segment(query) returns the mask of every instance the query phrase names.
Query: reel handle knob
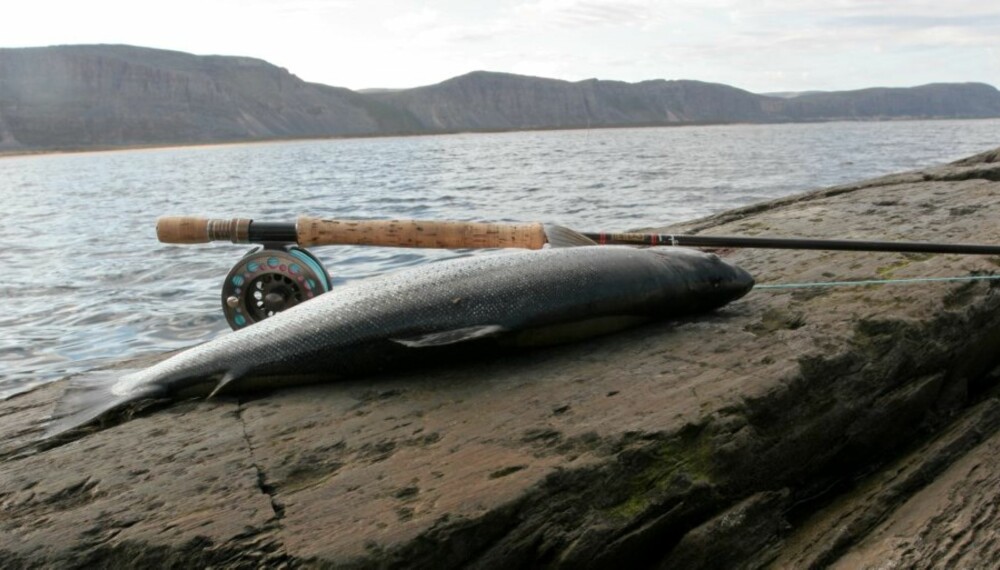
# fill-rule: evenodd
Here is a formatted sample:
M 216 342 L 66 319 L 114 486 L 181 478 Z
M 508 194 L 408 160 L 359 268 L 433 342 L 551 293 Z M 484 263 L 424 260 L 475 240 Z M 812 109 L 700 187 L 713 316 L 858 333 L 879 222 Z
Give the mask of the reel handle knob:
M 214 241 L 230 241 L 234 243 L 249 243 L 249 228 L 252 220 L 248 219 L 236 218 L 228 220 L 220 219 L 213 219 L 191 216 L 169 216 L 157 218 L 156 231 L 158 240 L 163 243 L 182 244 L 189 244 L 208 243 Z

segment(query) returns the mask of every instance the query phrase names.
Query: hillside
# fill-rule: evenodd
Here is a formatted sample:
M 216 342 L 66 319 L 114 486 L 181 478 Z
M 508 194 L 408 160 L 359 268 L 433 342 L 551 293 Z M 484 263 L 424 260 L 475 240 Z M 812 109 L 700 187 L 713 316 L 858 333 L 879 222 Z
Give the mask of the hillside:
M 999 116 L 1000 95 L 993 86 L 975 83 L 951 84 L 940 83 L 908 88 L 875 88 L 851 91 L 806 93 L 797 97 L 784 99 L 776 109 L 775 118 L 791 120 L 832 119 L 880 119 L 887 118 L 960 117 L 974 118 Z
M 125 46 L 62 46 L 46 48 L 0 50 L 0 148 L 51 148 L 224 141 L 313 136 L 378 134 L 385 129 L 362 96 L 349 90 L 304 82 L 284 69 L 254 58 L 197 56 L 182 53 Z
M 809 121 L 845 119 L 860 120 L 907 118 L 1000 117 L 1000 92 L 985 84 L 937 84 L 911 88 L 879 88 L 841 92 L 809 92 L 793 97 L 759 95 L 725 85 L 685 80 L 630 83 L 592 79 L 578 82 L 478 71 L 428 86 L 399 90 L 366 90 L 362 92 L 306 82 L 286 70 L 256 58 L 207 56 L 121 45 L 91 45 L 0 49 L 0 151 L 63 149 L 341 136 L 410 134 L 487 130 L 612 127 L 704 123 Z
M 413 115 L 423 128 L 430 130 L 458 130 L 643 125 L 700 122 L 764 121 L 769 119 L 762 110 L 761 97 L 729 86 L 695 81 L 649 81 L 632 84 L 615 81 L 590 80 L 575 82 L 479 71 L 451 79 L 439 84 L 390 93 L 373 94 L 373 98 Z

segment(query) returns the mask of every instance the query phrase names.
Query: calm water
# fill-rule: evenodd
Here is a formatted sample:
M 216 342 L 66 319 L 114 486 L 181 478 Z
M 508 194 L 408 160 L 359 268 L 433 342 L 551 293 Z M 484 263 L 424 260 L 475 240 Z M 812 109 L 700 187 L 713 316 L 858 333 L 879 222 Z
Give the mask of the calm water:
M 516 133 L 322 141 L 0 158 L 0 195 L 5 213 L 0 228 L 0 308 L 0 397 L 113 360 L 188 346 L 229 331 L 218 305 L 222 278 L 249 246 L 226 245 L 166 246 L 155 241 L 154 224 L 157 216 L 189 214 L 291 222 L 299 213 L 331 217 L 398 217 L 495 221 L 548 221 L 583 230 L 616 230 L 661 225 L 806 190 L 949 161 L 1000 146 L 1000 120 L 688 127 Z M 326 247 L 315 250 L 338 284 L 455 253 L 378 248 Z

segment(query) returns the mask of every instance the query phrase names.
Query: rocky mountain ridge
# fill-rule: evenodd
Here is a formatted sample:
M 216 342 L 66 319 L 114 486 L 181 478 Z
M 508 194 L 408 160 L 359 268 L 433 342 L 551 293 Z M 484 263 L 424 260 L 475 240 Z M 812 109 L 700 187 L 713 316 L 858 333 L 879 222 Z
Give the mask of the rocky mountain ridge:
M 343 136 L 367 136 L 501 130 L 643 126 L 709 123 L 1000 117 L 1000 92 L 986 84 L 935 84 L 909 88 L 879 88 L 840 92 L 807 92 L 791 98 L 760 95 L 725 85 L 686 80 L 655 80 L 632 83 L 592 79 L 577 82 L 477 71 L 433 85 L 401 90 L 368 90 L 360 92 L 303 81 L 287 70 L 258 59 L 245 57 L 205 56 L 123 45 L 85 45 L 36 48 L 0 49 L 0 152 Z

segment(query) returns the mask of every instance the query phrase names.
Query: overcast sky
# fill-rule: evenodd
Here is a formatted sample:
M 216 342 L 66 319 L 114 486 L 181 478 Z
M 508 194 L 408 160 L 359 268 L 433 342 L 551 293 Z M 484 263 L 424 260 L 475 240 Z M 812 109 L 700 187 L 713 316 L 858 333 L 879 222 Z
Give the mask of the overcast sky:
M 352 88 L 419 86 L 476 70 L 500 71 L 573 80 L 594 78 L 636 81 L 651 79 L 695 79 L 729 84 L 755 92 L 848 89 L 875 86 L 909 86 L 933 82 L 978 81 L 1000 86 L 1000 2 L 979 0 L 247 0 L 32 0 L 5 2 L 0 47 L 87 43 L 123 43 L 196 53 L 255 56 L 285 68 L 305 80 Z

